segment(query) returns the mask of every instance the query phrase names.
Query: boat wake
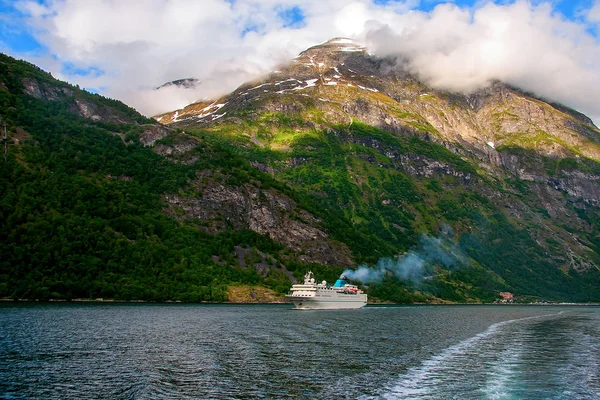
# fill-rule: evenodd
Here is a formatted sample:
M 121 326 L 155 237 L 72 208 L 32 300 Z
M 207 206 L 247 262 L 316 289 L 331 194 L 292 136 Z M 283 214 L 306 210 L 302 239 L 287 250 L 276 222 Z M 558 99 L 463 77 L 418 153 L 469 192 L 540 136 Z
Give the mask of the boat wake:
M 506 329 L 512 325 L 535 319 L 555 317 L 563 313 L 563 311 L 558 313 L 514 319 L 495 323 L 482 332 L 446 349 L 425 361 L 418 367 L 410 368 L 400 379 L 384 389 L 380 397 L 388 399 L 425 398 L 483 398 L 494 399 L 507 398 L 507 394 L 515 392 L 512 386 L 519 371 L 514 367 L 519 364 L 524 352 L 524 344 L 522 335 L 515 335 L 516 329 Z

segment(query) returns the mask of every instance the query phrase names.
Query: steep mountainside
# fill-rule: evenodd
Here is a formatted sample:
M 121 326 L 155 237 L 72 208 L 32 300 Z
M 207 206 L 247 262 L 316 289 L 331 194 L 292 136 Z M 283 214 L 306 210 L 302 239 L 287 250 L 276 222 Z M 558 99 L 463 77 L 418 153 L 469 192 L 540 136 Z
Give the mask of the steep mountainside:
M 381 273 L 364 280 L 371 298 L 395 301 L 492 301 L 504 290 L 528 299 L 600 301 L 599 169 L 599 130 L 584 116 L 561 105 L 553 105 L 500 83 L 468 96 L 433 91 L 399 68 L 397 60 L 379 60 L 348 39 L 336 39 L 304 51 L 289 65 L 216 101 L 200 102 L 155 118 L 163 125 L 148 120 L 121 103 L 93 95 L 56 80 L 34 66 L 0 56 L 0 115 L 9 122 L 8 161 L 1 164 L 0 298 L 103 298 L 192 301 L 236 299 L 245 292 L 251 301 L 274 297 L 263 290 L 247 289 L 259 285 L 281 294 L 310 268 L 321 279 L 334 280 L 342 271 L 363 265 Z
M 496 81 L 488 88 L 469 95 L 447 93 L 431 89 L 403 70 L 400 61 L 372 57 L 364 48 L 348 39 L 338 38 L 309 49 L 262 80 L 244 85 L 217 101 L 192 104 L 180 110 L 155 117 L 159 121 L 184 130 L 188 135 L 218 138 L 235 153 L 243 156 L 255 167 L 304 194 L 327 212 L 338 212 L 358 231 L 376 241 L 364 249 L 346 240 L 355 262 L 375 263 L 380 257 L 390 257 L 414 247 L 420 234 L 437 235 L 446 225 L 453 228 L 455 241 L 471 262 L 497 274 L 496 278 L 517 293 L 552 297 L 583 277 L 597 279 L 599 260 L 598 208 L 600 199 L 600 132 L 589 118 L 564 106 L 553 104 Z

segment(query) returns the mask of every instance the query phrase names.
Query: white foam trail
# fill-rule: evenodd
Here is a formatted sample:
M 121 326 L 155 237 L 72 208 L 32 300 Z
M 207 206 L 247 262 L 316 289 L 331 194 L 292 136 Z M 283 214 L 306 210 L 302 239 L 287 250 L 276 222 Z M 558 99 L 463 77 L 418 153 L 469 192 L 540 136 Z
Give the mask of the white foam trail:
M 521 359 L 523 351 L 523 347 L 521 343 L 515 343 L 506 351 L 502 352 L 501 356 L 498 361 L 494 363 L 492 367 L 485 385 L 481 390 L 487 399 L 494 400 L 506 399 L 510 394 L 510 384 L 515 381 L 516 376 L 515 367 Z
M 459 359 L 469 349 L 476 346 L 501 332 L 501 328 L 506 325 L 533 319 L 555 316 L 562 314 L 564 310 L 558 313 L 527 317 L 504 321 L 493 324 L 484 331 L 453 346 L 446 348 L 442 352 L 423 362 L 420 366 L 409 369 L 399 382 L 389 389 L 388 393 L 383 394 L 381 398 L 388 399 L 427 398 L 432 395 L 431 390 L 436 388 L 443 379 L 447 380 L 452 379 L 458 380 L 465 371 L 458 371 L 449 365 L 452 360 Z M 502 393 L 506 393 L 506 384 L 512 372 L 509 367 L 512 363 L 508 362 L 502 365 L 506 370 L 501 373 L 507 380 L 496 380 L 491 386 L 488 394 L 489 398 L 503 398 Z M 514 359 L 519 357 L 520 352 L 516 351 L 510 356 Z M 452 374 L 457 374 L 458 378 L 453 377 Z

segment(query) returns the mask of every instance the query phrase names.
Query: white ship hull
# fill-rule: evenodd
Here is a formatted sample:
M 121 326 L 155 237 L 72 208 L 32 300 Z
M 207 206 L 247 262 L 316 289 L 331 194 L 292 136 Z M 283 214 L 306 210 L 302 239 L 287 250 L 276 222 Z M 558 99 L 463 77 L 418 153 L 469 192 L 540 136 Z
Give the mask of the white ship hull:
M 293 303 L 296 309 L 305 310 L 343 309 L 356 309 L 364 307 L 367 303 L 367 296 L 363 293 L 358 295 L 348 295 L 344 297 L 337 298 L 323 297 L 301 297 L 287 296 L 288 300 Z
M 357 309 L 363 307 L 367 304 L 367 295 L 355 285 L 350 284 L 346 281 L 344 276 L 340 277 L 333 286 L 328 285 L 326 281 L 320 283 L 316 283 L 310 270 L 305 276 L 304 283 L 298 284 L 294 284 L 286 298 L 298 309 L 304 310 L 335 309 Z

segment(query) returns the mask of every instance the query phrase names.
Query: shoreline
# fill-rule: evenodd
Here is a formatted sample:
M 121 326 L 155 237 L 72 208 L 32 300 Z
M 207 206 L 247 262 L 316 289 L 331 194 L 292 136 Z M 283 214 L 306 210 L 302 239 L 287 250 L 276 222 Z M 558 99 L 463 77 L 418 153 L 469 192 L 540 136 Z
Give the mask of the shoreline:
M 138 300 L 100 299 L 51 299 L 47 300 L 35 299 L 22 299 L 0 298 L 0 304 L 5 303 L 20 303 L 24 304 L 29 303 L 80 303 L 101 304 L 105 303 L 112 304 L 184 304 L 229 305 L 279 305 L 292 304 L 285 301 L 263 302 L 251 302 L 247 301 L 233 302 L 212 302 L 208 301 L 194 302 L 187 302 L 179 300 L 156 301 Z M 367 307 L 406 306 L 508 306 L 600 306 L 600 302 L 577 303 L 571 302 L 546 302 L 524 303 L 426 303 L 402 303 L 380 302 L 367 303 Z

